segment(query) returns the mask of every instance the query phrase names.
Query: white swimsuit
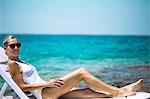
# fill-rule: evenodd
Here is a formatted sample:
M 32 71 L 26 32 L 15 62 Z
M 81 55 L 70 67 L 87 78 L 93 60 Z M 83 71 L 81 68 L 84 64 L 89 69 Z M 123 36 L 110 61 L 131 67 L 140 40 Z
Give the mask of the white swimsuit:
M 23 79 L 25 83 L 29 84 L 33 84 L 47 82 L 42 79 L 41 78 L 38 74 L 36 68 L 33 66 L 29 64 L 18 62 L 16 61 L 17 64 L 21 67 L 22 71 Z M 42 95 L 41 91 L 42 93 L 42 88 L 37 90 L 36 90 L 30 92 L 35 96 L 36 96 L 37 99 L 42 99 Z

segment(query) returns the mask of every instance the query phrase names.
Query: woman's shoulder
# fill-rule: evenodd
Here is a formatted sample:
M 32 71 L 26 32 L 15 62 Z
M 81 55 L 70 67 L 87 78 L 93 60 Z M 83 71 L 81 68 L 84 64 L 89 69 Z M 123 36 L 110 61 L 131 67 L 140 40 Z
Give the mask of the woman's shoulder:
M 18 65 L 20 67 L 17 62 L 18 61 L 13 60 L 9 60 L 8 63 L 8 68 L 10 68 L 14 69 L 18 68 Z
M 9 60 L 8 62 L 8 66 L 12 65 L 16 65 L 17 64 L 16 61 L 12 60 Z
M 12 75 L 17 73 L 20 72 L 22 74 L 23 71 L 21 67 L 17 62 L 18 61 L 11 60 L 9 61 L 8 62 L 9 66 L 8 64 L 8 70 Z
M 17 65 L 19 63 L 27 63 L 23 61 L 21 61 L 9 60 L 8 63 L 8 65 Z

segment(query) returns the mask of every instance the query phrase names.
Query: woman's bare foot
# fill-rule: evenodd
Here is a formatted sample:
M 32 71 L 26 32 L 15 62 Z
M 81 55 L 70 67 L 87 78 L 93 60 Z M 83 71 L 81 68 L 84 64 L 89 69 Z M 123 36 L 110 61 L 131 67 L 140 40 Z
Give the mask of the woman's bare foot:
M 131 91 L 134 92 L 135 92 L 141 88 L 143 84 L 143 79 L 139 79 L 137 82 L 130 84 L 119 89 L 127 90 L 125 91 L 130 91 L 131 93 Z
M 135 95 L 136 91 L 140 89 L 142 87 L 143 83 L 143 79 L 139 79 L 137 82 L 130 84 L 121 88 L 120 89 L 117 95 L 115 96 L 119 97 L 123 97 Z
M 117 96 L 116 94 L 116 97 L 124 97 L 131 96 L 135 95 L 135 92 L 131 91 L 120 90 Z

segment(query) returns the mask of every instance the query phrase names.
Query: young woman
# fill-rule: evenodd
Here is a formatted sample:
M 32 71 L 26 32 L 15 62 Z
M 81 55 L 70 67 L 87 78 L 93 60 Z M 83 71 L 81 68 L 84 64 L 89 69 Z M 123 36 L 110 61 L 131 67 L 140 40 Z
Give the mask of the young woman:
M 9 59 L 8 62 L 8 69 L 13 79 L 24 92 L 29 91 L 34 94 L 37 98 L 38 99 L 56 99 L 66 94 L 66 97 L 68 93 L 69 95 L 67 96 L 72 96 L 72 95 L 76 96 L 85 97 L 101 97 L 105 96 L 100 93 L 104 93 L 107 97 L 120 97 L 134 95 L 136 91 L 140 89 L 143 83 L 143 80 L 141 79 L 136 82 L 126 86 L 119 88 L 109 85 L 105 83 L 99 79 L 95 77 L 86 70 L 87 69 L 82 68 L 82 67 L 74 71 L 67 75 L 63 76 L 59 78 L 48 80 L 50 81 L 45 81 L 41 79 L 37 72 L 35 67 L 30 64 L 28 64 L 19 59 L 19 53 L 21 45 L 21 44 L 16 37 L 12 36 L 9 36 L 5 38 L 3 42 L 3 47 L 5 51 L 5 52 Z M 80 82 L 80 81 L 84 81 L 87 85 L 90 88 L 83 89 L 74 89 L 74 86 Z M 70 94 L 71 93 L 69 92 L 73 90 L 76 90 L 77 92 L 78 93 Z

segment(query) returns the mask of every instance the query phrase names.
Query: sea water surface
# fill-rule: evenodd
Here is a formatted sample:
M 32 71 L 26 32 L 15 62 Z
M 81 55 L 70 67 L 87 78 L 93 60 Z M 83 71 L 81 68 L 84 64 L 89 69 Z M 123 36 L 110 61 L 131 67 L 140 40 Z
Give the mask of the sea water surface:
M 18 35 L 14 34 L 19 40 L 20 41 L 22 45 L 20 51 L 20 59 L 35 66 L 37 69 L 41 77 L 46 80 L 53 78 L 62 76 L 80 67 L 84 67 L 85 68 L 93 74 L 96 75 L 100 75 L 99 71 L 107 67 L 108 68 L 117 68 L 121 66 L 143 64 L 149 64 L 150 62 L 150 36 L 112 36 L 106 35 L 108 36 L 100 35 L 26 35 L 22 34 Z M 2 47 L 2 41 L 6 34 L 0 34 L 0 38 L 1 44 L 0 44 Z M 1 81 L 2 83 L 2 78 Z

